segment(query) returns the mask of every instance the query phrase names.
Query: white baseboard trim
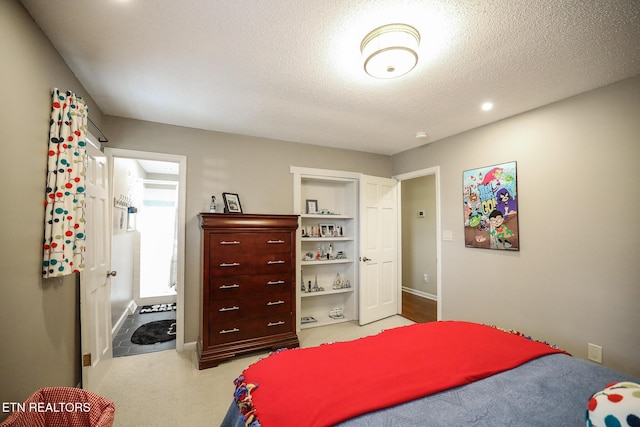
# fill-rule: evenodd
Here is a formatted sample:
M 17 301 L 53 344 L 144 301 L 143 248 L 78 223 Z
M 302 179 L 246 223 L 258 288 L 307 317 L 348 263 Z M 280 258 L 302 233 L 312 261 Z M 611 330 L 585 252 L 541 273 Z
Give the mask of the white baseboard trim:
M 189 343 L 184 343 L 182 352 L 183 351 L 185 352 L 192 351 L 196 351 L 197 349 L 197 342 L 187 342 Z
M 136 305 L 135 301 L 131 300 L 127 306 L 127 308 L 125 309 L 112 329 L 112 336 L 118 335 L 117 334 L 122 326 L 128 315 L 133 314 L 137 308 L 137 303 Z
M 405 292 L 418 296 L 435 301 L 438 301 L 438 296 L 436 295 L 421 291 L 410 288 L 403 286 L 401 291 Z

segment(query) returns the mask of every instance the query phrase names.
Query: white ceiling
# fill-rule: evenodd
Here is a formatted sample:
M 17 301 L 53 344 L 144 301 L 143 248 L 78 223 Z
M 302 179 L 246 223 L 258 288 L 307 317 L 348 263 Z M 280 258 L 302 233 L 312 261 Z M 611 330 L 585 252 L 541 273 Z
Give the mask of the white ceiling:
M 156 0 L 21 0 L 28 11 L 105 114 L 176 125 L 385 154 L 393 154 L 532 109 L 597 87 L 640 74 L 640 0 Z M 363 37 L 375 27 L 397 21 L 417 27 L 422 37 L 417 68 L 396 80 L 377 80 L 364 73 L 359 48 Z M 478 107 L 489 99 L 496 107 L 487 114 Z M 418 131 L 427 131 L 429 140 L 414 138 Z

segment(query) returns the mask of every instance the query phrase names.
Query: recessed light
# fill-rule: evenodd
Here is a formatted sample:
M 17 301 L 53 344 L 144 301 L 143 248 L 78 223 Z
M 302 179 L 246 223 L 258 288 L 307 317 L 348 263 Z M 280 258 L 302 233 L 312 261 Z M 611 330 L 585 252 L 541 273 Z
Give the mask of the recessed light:
M 481 109 L 484 111 L 489 111 L 493 109 L 493 103 L 491 102 L 486 102 L 482 104 Z
M 416 139 L 427 139 L 428 137 L 428 136 L 427 132 L 421 131 L 420 131 L 416 133 Z

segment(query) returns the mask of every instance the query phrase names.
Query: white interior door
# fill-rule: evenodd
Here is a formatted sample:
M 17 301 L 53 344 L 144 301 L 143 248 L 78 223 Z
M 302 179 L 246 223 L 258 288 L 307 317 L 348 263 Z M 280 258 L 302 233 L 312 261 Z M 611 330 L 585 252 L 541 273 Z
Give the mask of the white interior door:
M 107 372 L 112 355 L 112 338 L 110 284 L 110 263 L 110 212 L 106 156 L 90 143 L 87 146 L 88 160 L 86 180 L 86 245 L 85 268 L 80 277 L 81 346 L 83 358 L 82 380 L 84 389 L 96 391 L 96 387 Z
M 359 323 L 363 325 L 398 313 L 398 211 L 397 180 L 363 175 L 360 180 L 360 286 Z

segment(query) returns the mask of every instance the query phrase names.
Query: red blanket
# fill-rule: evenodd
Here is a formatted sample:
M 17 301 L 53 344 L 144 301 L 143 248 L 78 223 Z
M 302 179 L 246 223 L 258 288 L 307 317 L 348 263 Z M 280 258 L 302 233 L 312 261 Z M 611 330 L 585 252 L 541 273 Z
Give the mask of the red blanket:
M 385 331 L 377 335 L 346 342 L 342 342 L 301 349 L 282 351 L 257 362 L 245 370 L 237 382 L 236 397 L 243 412 L 250 412 L 249 417 L 256 417 L 262 427 L 301 427 L 330 426 L 356 416 L 472 382 L 515 367 L 546 354 L 564 352 L 541 343 L 491 327 L 467 322 L 443 321 L 406 326 Z

